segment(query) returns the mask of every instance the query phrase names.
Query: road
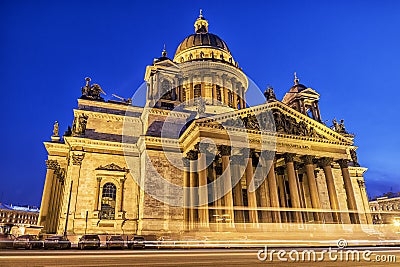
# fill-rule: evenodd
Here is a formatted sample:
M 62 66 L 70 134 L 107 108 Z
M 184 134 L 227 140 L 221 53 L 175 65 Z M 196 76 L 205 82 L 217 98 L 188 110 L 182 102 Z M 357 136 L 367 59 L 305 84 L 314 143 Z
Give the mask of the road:
M 383 248 L 350 248 L 341 251 L 344 253 L 349 250 L 357 249 L 360 256 L 360 261 L 351 260 L 356 258 L 349 257 L 347 262 L 344 255 L 340 261 L 340 256 L 334 260 L 330 260 L 327 252 L 323 252 L 324 248 L 314 248 L 317 261 L 307 257 L 302 260 L 301 255 L 304 255 L 304 249 L 297 248 L 297 254 L 289 248 L 284 249 L 285 253 L 281 252 L 280 256 L 281 260 L 278 259 L 278 255 L 279 249 L 275 249 L 267 248 L 267 258 L 264 262 L 258 258 L 266 257 L 264 253 L 259 252 L 259 249 L 196 249 L 128 250 L 116 251 L 102 250 L 89 250 L 81 251 L 77 250 L 57 251 L 34 250 L 30 251 L 22 250 L 0 250 L 0 266 L 11 266 L 15 267 L 30 266 L 61 266 L 65 267 L 70 266 L 157 266 L 228 266 L 305 266 L 344 266 L 398 266 L 400 261 L 400 248 L 395 248 L 385 247 Z M 371 252 L 367 258 L 369 262 L 364 260 L 362 254 L 371 250 Z M 296 255 L 299 255 L 299 261 L 294 262 Z M 340 254 L 338 253 L 331 255 L 333 259 Z M 269 257 L 272 251 L 273 259 L 272 262 Z M 307 248 L 308 251 L 313 248 Z M 377 259 L 381 261 L 377 263 Z

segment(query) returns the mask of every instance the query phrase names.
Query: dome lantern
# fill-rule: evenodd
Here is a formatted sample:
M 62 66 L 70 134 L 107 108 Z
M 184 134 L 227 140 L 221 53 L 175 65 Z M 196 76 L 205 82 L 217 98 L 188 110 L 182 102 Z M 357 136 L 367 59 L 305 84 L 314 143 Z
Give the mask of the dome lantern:
M 208 21 L 203 17 L 202 13 L 202 9 L 200 9 L 200 13 L 198 19 L 195 21 L 194 25 L 195 29 L 195 33 L 207 33 L 208 31 Z

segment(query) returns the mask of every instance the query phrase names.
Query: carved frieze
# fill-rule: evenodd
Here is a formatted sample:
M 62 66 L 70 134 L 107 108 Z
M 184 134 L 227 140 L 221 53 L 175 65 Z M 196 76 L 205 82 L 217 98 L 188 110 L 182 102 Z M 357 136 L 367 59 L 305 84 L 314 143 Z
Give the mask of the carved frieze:
M 114 163 L 112 163 L 107 165 L 101 166 L 100 166 L 95 170 L 100 170 L 115 171 L 128 172 L 129 170 L 129 169 L 122 167 L 121 167 Z
M 287 134 L 291 135 L 306 136 L 316 138 L 324 138 L 322 135 L 318 134 L 314 128 L 315 127 L 309 126 L 306 122 L 299 120 L 301 121 L 298 121 L 294 118 L 278 111 L 274 111 L 273 114 L 275 122 L 276 132 L 279 133 Z
M 250 130 L 262 130 L 266 131 L 275 129 L 273 124 L 274 122 L 276 132 L 283 134 L 293 135 L 325 139 L 325 137 L 317 132 L 314 127 L 310 126 L 306 122 L 299 120 L 298 122 L 295 118 L 285 114 L 280 111 L 276 110 L 272 113 L 273 119 L 270 112 L 263 112 L 257 115 L 253 114 L 248 114 L 242 118 L 235 118 L 227 120 L 223 124 L 224 126 L 228 126 L 240 128 L 244 128 Z

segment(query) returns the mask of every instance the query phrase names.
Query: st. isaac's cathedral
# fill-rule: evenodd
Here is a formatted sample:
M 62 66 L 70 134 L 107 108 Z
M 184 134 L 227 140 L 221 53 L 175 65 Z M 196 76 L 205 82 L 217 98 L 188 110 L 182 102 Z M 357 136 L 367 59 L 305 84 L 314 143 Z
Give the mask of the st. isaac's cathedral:
M 143 106 L 134 105 L 136 94 L 131 98 L 105 101 L 102 96 L 104 90 L 88 78 L 82 89 L 71 127 L 60 138 L 57 121 L 50 141 L 44 143 L 48 154 L 46 175 L 39 220 L 44 233 L 79 235 L 84 233 L 105 234 L 131 234 L 181 237 L 187 235 L 212 237 L 224 233 L 231 233 L 230 237 L 243 233 L 254 233 L 262 239 L 277 229 L 298 233 L 312 229 L 355 229 L 372 224 L 363 175 L 367 169 L 358 165 L 354 135 L 347 132 L 342 121 L 335 120 L 330 128 L 322 121 L 317 91 L 300 83 L 297 76 L 282 100 L 276 98 L 273 88 L 266 88 L 261 105 L 250 106 L 247 99 L 257 93 L 249 90 L 249 80 L 233 57 L 226 43 L 218 36 L 209 32 L 208 22 L 201 13 L 194 25 L 195 31 L 182 41 L 171 59 L 164 48 L 161 57 L 154 59 L 153 64 L 146 67 L 143 89 L 146 95 Z

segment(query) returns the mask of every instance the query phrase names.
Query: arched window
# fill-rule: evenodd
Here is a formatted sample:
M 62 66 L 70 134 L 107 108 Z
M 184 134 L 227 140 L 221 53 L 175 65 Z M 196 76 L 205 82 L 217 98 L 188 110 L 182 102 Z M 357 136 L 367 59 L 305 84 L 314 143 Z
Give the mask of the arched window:
M 114 220 L 115 218 L 116 195 L 116 186 L 112 183 L 105 183 L 103 187 L 102 193 L 101 206 L 101 214 L 100 218 L 103 219 Z
M 194 98 L 198 98 L 201 97 L 201 84 L 198 84 L 194 86 Z

